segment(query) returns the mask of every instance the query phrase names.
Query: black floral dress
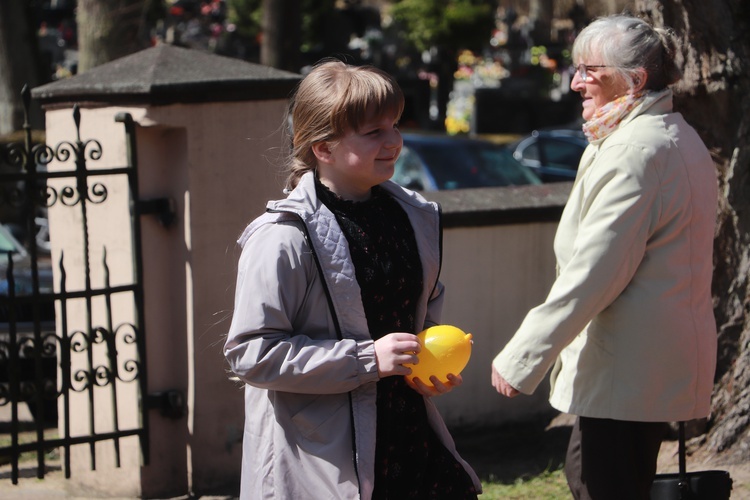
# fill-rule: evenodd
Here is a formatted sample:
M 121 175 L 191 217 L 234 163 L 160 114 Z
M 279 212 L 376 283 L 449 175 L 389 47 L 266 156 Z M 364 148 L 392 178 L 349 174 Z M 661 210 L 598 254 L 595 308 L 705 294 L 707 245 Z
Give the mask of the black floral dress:
M 316 182 L 317 196 L 335 215 L 348 242 L 371 336 L 376 339 L 393 332 L 414 332 L 416 305 L 423 288 L 423 274 L 414 232 L 407 215 L 397 202 L 380 187 L 373 187 L 371 199 L 360 203 L 341 199 L 320 183 Z M 428 422 L 423 396 L 407 386 L 403 376 L 383 377 L 377 384 L 377 421 L 374 499 L 441 499 L 450 500 L 477 499 L 477 494 L 471 479 L 463 467 L 442 444 Z

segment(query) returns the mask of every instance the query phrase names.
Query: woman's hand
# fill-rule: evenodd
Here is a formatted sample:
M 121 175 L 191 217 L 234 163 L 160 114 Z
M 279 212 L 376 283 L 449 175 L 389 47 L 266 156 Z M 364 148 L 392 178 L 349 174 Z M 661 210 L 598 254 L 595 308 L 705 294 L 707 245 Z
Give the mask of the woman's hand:
M 430 378 L 431 385 L 425 384 L 419 377 L 415 377 L 411 380 L 409 379 L 405 379 L 407 384 L 413 389 L 424 396 L 429 397 L 435 396 L 448 393 L 463 382 L 461 375 L 447 374 L 448 383 L 442 383 L 436 376 L 432 375 Z
M 512 398 L 520 394 L 520 392 L 509 384 L 499 373 L 492 365 L 492 374 L 491 378 L 493 387 L 497 390 L 497 392 L 507 397 Z
M 374 342 L 375 352 L 378 368 L 378 373 L 381 378 L 393 375 L 407 375 L 411 373 L 411 369 L 402 365 L 406 363 L 413 364 L 418 363 L 417 355 L 421 349 L 421 345 L 416 335 L 402 332 L 396 332 L 384 336 Z

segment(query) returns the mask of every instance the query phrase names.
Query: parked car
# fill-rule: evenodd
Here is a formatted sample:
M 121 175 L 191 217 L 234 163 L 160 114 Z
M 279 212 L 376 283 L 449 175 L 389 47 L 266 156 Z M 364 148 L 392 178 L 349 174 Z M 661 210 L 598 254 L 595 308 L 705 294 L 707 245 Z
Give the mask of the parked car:
M 581 156 L 588 143 L 586 138 L 582 131 L 569 129 L 555 129 L 535 131 L 510 145 L 514 157 L 523 164 L 532 169 L 543 182 L 547 183 L 552 182 L 571 181 L 575 179 Z
M 25 296 L 32 295 L 34 291 L 31 257 L 26 249 L 4 224 L 0 224 L 0 322 L 7 322 L 9 318 L 7 298 L 10 294 L 10 286 L 12 277 L 14 296 Z M 53 289 L 53 279 L 51 263 L 47 255 L 43 255 L 37 262 L 38 292 L 43 293 L 51 293 Z M 30 304 L 25 304 L 16 308 L 16 321 L 33 321 Z M 53 304 L 47 303 L 39 308 L 41 321 L 54 321 L 54 311 Z
M 11 380 L 15 379 L 20 385 L 20 401 L 26 402 L 33 417 L 37 421 L 43 414 L 45 426 L 57 425 L 57 343 L 55 339 L 54 304 L 51 300 L 41 301 L 35 308 L 28 298 L 34 294 L 34 286 L 31 256 L 6 225 L 0 223 L 0 391 L 8 397 L 11 393 Z M 53 283 L 51 263 L 47 254 L 37 260 L 38 292 L 45 294 L 53 292 Z M 43 413 L 35 395 L 41 383 Z M 42 342 L 41 346 L 37 343 L 35 331 L 37 319 Z M 15 364 L 10 361 L 12 356 L 15 360 Z M 15 366 L 14 372 L 9 371 Z
M 478 139 L 443 135 L 403 133 L 404 146 L 400 156 L 396 163 L 393 181 L 409 189 L 424 191 L 484 187 L 536 184 L 542 183 L 532 171 L 513 158 L 512 152 L 505 147 L 488 141 Z

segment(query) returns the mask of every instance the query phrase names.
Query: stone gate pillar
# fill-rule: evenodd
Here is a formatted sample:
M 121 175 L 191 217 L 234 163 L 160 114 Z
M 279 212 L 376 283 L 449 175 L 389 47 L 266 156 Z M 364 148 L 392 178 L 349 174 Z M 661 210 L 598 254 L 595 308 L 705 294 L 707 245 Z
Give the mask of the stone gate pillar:
M 221 349 L 232 311 L 237 250 L 235 240 L 246 223 L 262 212 L 268 199 L 281 197 L 285 175 L 280 170 L 281 131 L 289 96 L 301 76 L 258 65 L 162 44 L 101 66 L 74 77 L 33 89 L 32 95 L 45 109 L 47 145 L 75 140 L 71 109 L 77 102 L 81 111 L 81 140 L 96 139 L 102 144 L 102 157 L 89 168 L 127 165 L 127 150 L 123 124 L 115 120 L 122 113 L 128 113 L 135 123 L 140 198 L 166 200 L 175 220 L 168 224 L 154 216 L 141 216 L 148 394 L 139 395 L 133 390 L 118 392 L 117 411 L 124 421 L 137 422 L 141 402 L 156 401 L 168 390 L 185 397 L 185 414 L 172 415 L 156 406 L 148 412 L 150 461 L 144 466 L 137 439 L 120 439 L 120 463 L 117 467 L 111 440 L 96 443 L 96 470 L 92 470 L 89 445 L 72 447 L 70 491 L 105 496 L 168 497 L 189 494 L 234 494 L 238 493 L 243 421 L 242 387 L 229 381 Z M 127 201 L 127 185 L 112 186 L 109 200 L 92 212 L 91 221 L 96 243 L 107 247 L 107 259 L 114 278 L 129 271 L 130 238 L 124 230 L 123 200 Z M 53 262 L 74 245 L 70 236 L 77 220 L 62 208 L 51 206 L 49 215 Z M 97 432 L 106 432 L 113 408 L 111 398 L 99 397 L 93 401 Z M 85 433 L 90 428 L 87 401 L 72 404 L 70 422 L 76 431 Z M 66 275 L 71 276 L 84 263 L 66 259 Z M 101 279 L 101 273 L 92 265 L 92 280 Z

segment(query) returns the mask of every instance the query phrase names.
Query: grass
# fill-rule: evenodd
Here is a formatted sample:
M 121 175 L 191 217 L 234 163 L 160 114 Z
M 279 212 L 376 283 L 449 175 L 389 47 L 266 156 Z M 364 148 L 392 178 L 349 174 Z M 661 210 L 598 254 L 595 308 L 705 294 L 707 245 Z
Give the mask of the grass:
M 563 470 L 545 471 L 536 476 L 516 479 L 513 483 L 507 484 L 490 479 L 482 482 L 484 492 L 478 497 L 482 500 L 557 500 L 571 498 Z
M 497 426 L 453 429 L 452 434 L 461 455 L 473 468 L 482 481 L 483 494 L 479 496 L 479 500 L 568 500 L 572 498 L 564 475 L 563 466 L 570 434 L 570 426 L 555 413 L 550 413 L 526 421 Z
M 37 442 L 37 436 L 35 431 L 24 431 L 19 433 L 19 444 L 33 443 Z M 31 451 L 20 454 L 19 463 L 30 462 L 38 460 L 36 451 Z M 47 440 L 57 439 L 58 435 L 58 428 L 49 428 L 44 430 L 44 439 Z M 10 434 L 0 434 L 0 448 L 10 447 L 12 443 Z M 47 460 L 57 458 L 58 454 L 57 447 L 48 450 L 45 454 Z M 0 456 L 0 464 L 10 463 L 10 457 L 4 456 Z

